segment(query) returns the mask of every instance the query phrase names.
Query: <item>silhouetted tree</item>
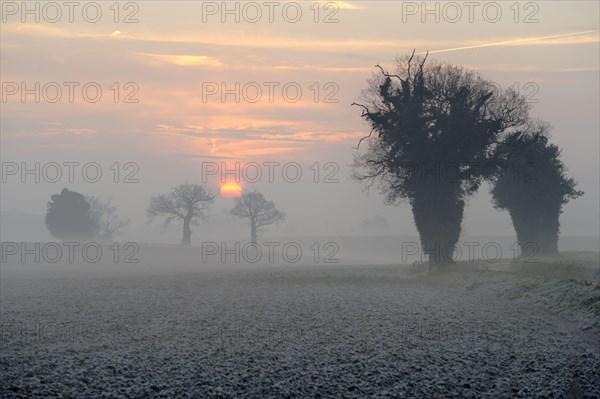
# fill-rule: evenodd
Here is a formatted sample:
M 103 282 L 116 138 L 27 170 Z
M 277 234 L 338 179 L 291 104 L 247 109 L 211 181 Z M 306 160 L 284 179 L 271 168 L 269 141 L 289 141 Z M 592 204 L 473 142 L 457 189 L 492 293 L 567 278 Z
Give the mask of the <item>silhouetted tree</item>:
M 46 225 L 51 235 L 56 238 L 63 241 L 76 239 L 79 240 L 88 240 L 93 238 L 96 230 L 96 225 L 90 215 L 90 205 L 82 194 L 64 188 L 60 194 L 55 194 L 51 196 L 51 200 L 47 204 L 47 210 L 45 220 Z
M 183 220 L 183 232 L 182 245 L 190 245 L 191 241 L 191 225 L 196 224 L 202 219 L 212 203 L 216 195 L 208 192 L 202 185 L 186 183 L 173 188 L 171 192 L 167 194 L 161 194 L 150 199 L 150 207 L 147 210 L 147 216 L 150 222 L 157 218 L 163 218 L 165 229 L 172 220 Z
M 242 193 L 239 197 L 235 198 L 235 204 L 229 213 L 242 218 L 247 218 L 250 226 L 252 243 L 257 243 L 257 237 L 266 230 L 266 226 L 279 223 L 285 220 L 285 213 L 277 210 L 273 202 L 265 199 L 263 194 L 255 190 L 247 193 Z
M 117 214 L 117 209 L 114 205 L 113 207 L 111 198 L 102 199 L 94 196 L 86 196 L 85 199 L 90 205 L 90 215 L 96 226 L 95 236 L 99 239 L 105 241 L 112 241 L 113 235 L 117 233 L 129 224 L 129 219 L 120 218 Z
M 362 98 L 362 116 L 372 127 L 366 152 L 355 156 L 355 178 L 367 184 L 367 189 L 377 182 L 390 205 L 408 198 L 424 251 L 429 257 L 430 267 L 451 263 L 456 242 L 459 238 L 466 199 L 477 190 L 484 177 L 484 165 L 491 150 L 507 133 L 527 123 L 529 108 L 524 98 L 512 90 L 497 92 L 493 83 L 462 67 L 441 63 L 432 63 L 425 66 L 425 58 L 416 57 L 412 56 L 398 59 L 396 74 L 388 74 L 380 67 L 381 74 L 371 79 L 368 89 L 363 91 Z
M 547 135 L 539 135 L 537 139 L 525 145 L 514 148 L 508 144 L 497 146 L 497 158 L 503 161 L 498 175 L 494 177 L 491 193 L 495 207 L 500 210 L 507 210 L 511 217 L 521 249 L 531 255 L 552 256 L 558 254 L 558 242 L 560 226 L 559 219 L 563 207 L 569 200 L 578 198 L 584 193 L 575 189 L 577 184 L 575 180 L 566 176 L 566 168 L 560 158 L 560 148 L 549 143 Z M 547 130 L 546 126 L 538 127 L 543 133 Z

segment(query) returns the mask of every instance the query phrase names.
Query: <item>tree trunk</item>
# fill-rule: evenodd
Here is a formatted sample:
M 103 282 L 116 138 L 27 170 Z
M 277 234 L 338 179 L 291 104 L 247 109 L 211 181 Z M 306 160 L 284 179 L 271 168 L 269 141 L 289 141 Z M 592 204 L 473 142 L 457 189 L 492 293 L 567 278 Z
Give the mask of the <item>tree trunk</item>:
M 251 219 L 250 225 L 251 229 L 251 243 L 256 244 L 257 242 L 257 227 L 255 221 Z
M 520 252 L 519 260 L 523 262 L 535 262 L 544 257 L 553 257 L 558 255 L 559 217 L 560 209 L 556 209 L 550 210 L 539 207 L 535 210 L 531 209 L 515 209 L 509 210 L 517 236 Z
M 560 209 L 554 209 L 549 212 L 545 212 L 541 221 L 540 222 L 540 229 L 539 233 L 540 237 L 540 256 L 545 257 L 554 257 L 559 255 L 558 248 L 559 228 L 560 230 L 559 217 L 561 212 Z
M 428 256 L 430 272 L 434 269 L 441 270 L 450 266 L 454 261 L 453 256 L 460 234 L 464 208 L 464 201 L 455 197 L 453 187 L 449 185 L 441 185 L 425 187 L 411 202 L 415 223 L 421 239 L 422 251 Z
M 191 219 L 186 218 L 184 221 L 183 228 L 183 232 L 182 245 L 190 245 L 191 243 L 191 231 L 190 227 Z

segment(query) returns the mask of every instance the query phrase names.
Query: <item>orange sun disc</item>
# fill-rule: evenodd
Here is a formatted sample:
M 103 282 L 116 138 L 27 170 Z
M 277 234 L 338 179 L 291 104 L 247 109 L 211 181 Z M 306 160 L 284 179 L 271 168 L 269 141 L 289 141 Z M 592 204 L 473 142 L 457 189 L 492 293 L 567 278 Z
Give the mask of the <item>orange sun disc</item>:
M 231 198 L 235 198 L 241 195 L 242 191 L 241 185 L 239 183 L 235 182 L 226 182 L 221 185 L 220 189 L 220 193 L 222 197 Z

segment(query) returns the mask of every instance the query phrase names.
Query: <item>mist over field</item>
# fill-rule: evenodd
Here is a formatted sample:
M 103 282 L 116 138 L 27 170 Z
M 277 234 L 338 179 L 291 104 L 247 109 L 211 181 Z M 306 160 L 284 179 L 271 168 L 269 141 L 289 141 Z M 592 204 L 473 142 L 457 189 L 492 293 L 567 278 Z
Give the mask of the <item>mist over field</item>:
M 71 398 L 292 398 L 497 398 L 600 398 L 600 104 L 598 3 L 586 1 L 447 2 L 373 1 L 198 1 L 54 2 L 0 1 L 0 161 L 0 398 L 66 397 Z

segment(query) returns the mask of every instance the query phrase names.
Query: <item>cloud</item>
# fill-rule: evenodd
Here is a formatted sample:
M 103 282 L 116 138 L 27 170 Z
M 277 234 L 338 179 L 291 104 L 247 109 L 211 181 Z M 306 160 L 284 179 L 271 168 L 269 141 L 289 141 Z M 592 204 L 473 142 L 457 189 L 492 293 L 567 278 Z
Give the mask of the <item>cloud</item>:
M 159 43 L 163 42 L 170 43 L 187 43 L 204 44 L 226 46 L 235 46 L 251 48 L 284 49 L 302 49 L 314 51 L 334 51 L 341 52 L 363 50 L 395 49 L 401 45 L 400 42 L 393 40 L 348 39 L 338 39 L 306 38 L 277 35 L 268 35 L 252 34 L 244 31 L 242 32 L 234 32 L 227 34 L 207 34 L 189 35 L 155 36 L 145 34 L 144 36 L 128 36 L 125 38 L 137 41 L 147 41 Z M 408 43 L 415 43 L 415 40 L 405 42 Z
M 143 56 L 152 58 L 161 62 L 181 66 L 198 66 L 218 68 L 223 66 L 223 63 L 218 59 L 207 56 L 195 55 L 181 55 L 159 54 L 141 53 L 137 53 Z
M 333 2 L 335 3 L 338 8 L 338 9 L 345 10 L 355 10 L 364 9 L 366 8 L 362 5 L 353 4 L 353 3 L 346 1 L 337 1 Z
M 521 46 L 555 45 L 588 44 L 600 42 L 597 29 L 591 31 L 575 32 L 571 33 L 547 36 L 523 38 L 468 45 L 463 46 L 429 51 L 429 54 L 438 53 L 457 51 L 488 47 L 498 47 Z M 596 33 L 596 35 L 592 35 L 591 33 Z M 419 54 L 426 54 L 423 52 Z
M 541 74 L 564 73 L 598 73 L 600 69 L 596 68 L 553 68 L 534 66 L 523 66 L 499 64 L 493 65 L 471 64 L 463 64 L 464 67 L 480 71 L 501 72 L 520 72 Z
M 302 49 L 314 51 L 334 51 L 341 52 L 362 50 L 395 49 L 403 43 L 393 40 L 369 39 L 338 39 L 306 38 L 267 34 L 252 34 L 247 31 L 233 31 L 208 33 L 204 32 L 200 33 L 183 35 L 173 34 L 169 35 L 163 34 L 159 35 L 147 32 L 137 34 L 133 34 L 120 31 L 102 32 L 78 32 L 71 30 L 42 25 L 26 24 L 3 27 L 3 33 L 8 33 L 52 37 L 99 39 L 156 43 L 204 44 L 222 46 L 234 46 L 252 48 L 281 49 Z M 413 45 L 416 41 L 412 40 L 405 43 Z
M 359 73 L 363 74 L 372 71 L 372 67 L 344 67 L 330 66 L 308 65 L 297 66 L 285 65 L 272 66 L 257 68 L 256 69 L 272 70 L 293 71 L 315 71 L 320 72 L 343 73 Z
M 179 135 L 203 140 L 209 142 L 210 153 L 215 154 L 220 152 L 222 144 L 241 140 L 247 145 L 252 142 L 269 143 L 265 147 L 281 146 L 282 142 L 290 146 L 310 142 L 339 142 L 350 141 L 354 143 L 356 139 L 364 136 L 364 132 L 346 131 L 321 131 L 314 129 L 308 130 L 303 126 L 291 123 L 283 123 L 279 121 L 256 121 L 253 127 L 248 126 L 241 128 L 209 128 L 202 126 L 177 126 L 162 124 L 157 125 L 160 132 Z
M 339 142 L 349 140 L 353 142 L 358 138 L 364 137 L 364 132 L 349 132 L 329 133 L 331 132 L 322 133 L 311 131 L 304 131 L 289 134 L 283 133 L 269 133 L 249 134 L 250 137 L 254 137 L 271 140 L 278 140 L 300 142 L 308 141 L 331 142 Z

